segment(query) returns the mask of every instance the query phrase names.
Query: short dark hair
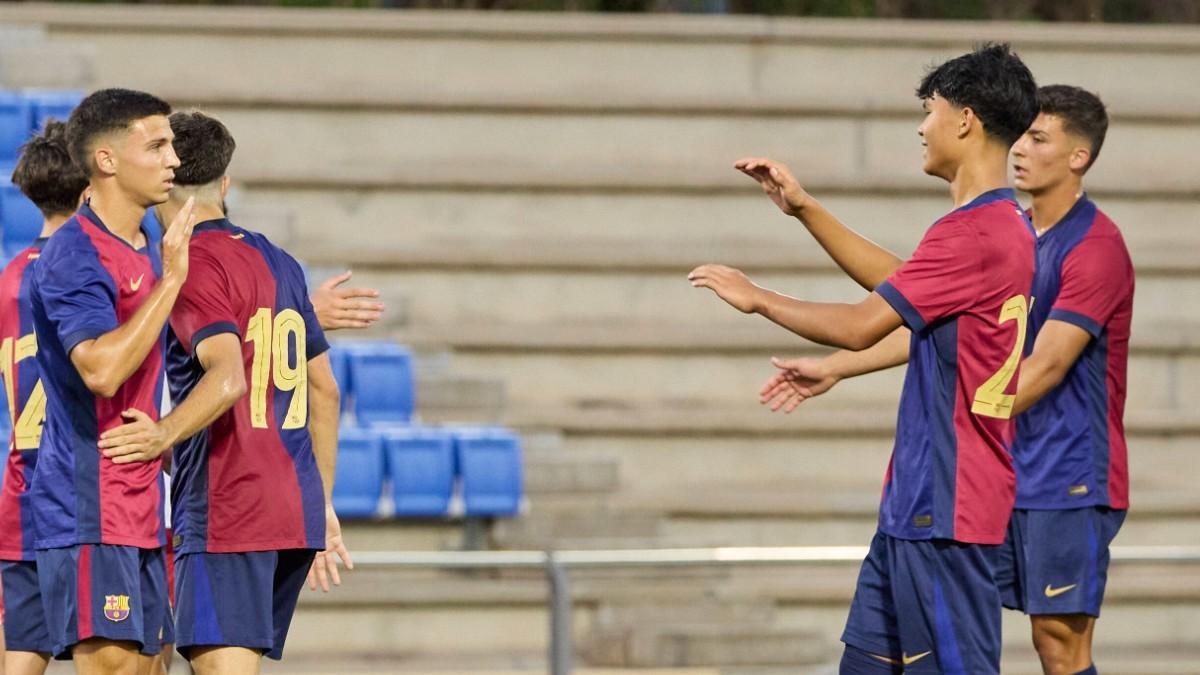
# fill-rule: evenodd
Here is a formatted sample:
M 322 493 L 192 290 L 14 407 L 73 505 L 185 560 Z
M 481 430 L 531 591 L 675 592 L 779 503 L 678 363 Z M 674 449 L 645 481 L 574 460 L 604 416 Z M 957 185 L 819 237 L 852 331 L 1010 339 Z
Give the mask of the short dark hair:
M 157 115 L 170 115 L 171 106 L 161 99 L 145 92 L 116 88 L 97 90 L 85 98 L 71 114 L 67 123 L 67 141 L 71 157 L 87 175 L 91 175 L 91 145 L 99 135 L 125 129 L 135 121 Z
M 971 52 L 950 60 L 932 69 L 925 75 L 916 92 L 919 99 L 930 99 L 935 93 L 958 107 L 969 107 L 979 119 L 988 134 L 1010 146 L 1027 130 L 1037 116 L 1037 88 L 1033 75 L 1020 58 L 1007 43 L 986 43 L 978 46 Z
M 170 124 L 175 135 L 174 148 L 182 164 L 175 170 L 175 184 L 183 186 L 206 185 L 225 176 L 237 144 L 225 125 L 215 118 L 198 111 L 176 112 L 170 116 Z
M 45 217 L 71 214 L 76 210 L 82 192 L 88 185 L 88 177 L 72 160 L 67 148 L 66 133 L 66 124 L 55 120 L 49 120 L 40 134 L 36 135 L 22 146 L 20 157 L 11 178 L 12 182 L 36 205 Z
M 1038 104 L 1040 112 L 1060 118 L 1065 131 L 1082 137 L 1090 143 L 1091 147 L 1090 159 L 1085 171 L 1094 163 L 1099 154 L 1105 138 L 1108 125 L 1108 118 L 1105 105 L 1097 95 L 1081 88 L 1068 85 L 1055 84 L 1042 87 L 1038 90 Z

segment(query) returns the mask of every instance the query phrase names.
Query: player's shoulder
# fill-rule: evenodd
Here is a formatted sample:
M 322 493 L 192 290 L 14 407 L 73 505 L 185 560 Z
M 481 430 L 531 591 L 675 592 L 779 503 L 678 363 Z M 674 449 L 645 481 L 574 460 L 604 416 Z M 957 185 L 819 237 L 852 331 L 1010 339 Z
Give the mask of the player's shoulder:
M 86 257 L 97 258 L 99 253 L 91 236 L 80 219 L 78 215 L 73 216 L 52 235 L 45 242 L 39 254 L 39 260 L 44 264 L 49 261 L 64 260 L 76 260 Z

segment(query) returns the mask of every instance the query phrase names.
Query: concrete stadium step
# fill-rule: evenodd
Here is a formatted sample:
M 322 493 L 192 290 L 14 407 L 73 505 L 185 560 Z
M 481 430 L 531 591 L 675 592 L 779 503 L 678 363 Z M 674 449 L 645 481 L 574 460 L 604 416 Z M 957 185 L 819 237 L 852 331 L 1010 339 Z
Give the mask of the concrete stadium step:
M 797 221 L 783 216 L 746 179 L 742 189 L 710 193 L 654 192 L 487 190 L 374 190 L 352 191 L 251 188 L 240 190 L 237 203 L 270 209 L 286 203 L 295 213 L 295 250 L 309 260 L 338 265 L 440 269 L 467 267 L 474 269 L 506 268 L 648 270 L 676 269 L 714 260 L 754 270 L 832 269 L 832 264 Z M 1200 245 L 1200 206 L 1183 195 L 1176 198 L 1132 198 L 1092 191 L 1091 196 L 1122 228 L 1140 275 L 1196 270 L 1195 256 L 1184 254 Z M 929 226 L 949 209 L 946 193 L 870 192 L 849 184 L 816 196 L 845 222 L 901 256 L 908 256 Z M 800 178 L 821 174 L 819 167 L 803 161 L 791 161 Z M 371 227 L 370 238 L 346 236 Z
M 57 7 L 5 9 L 0 21 L 44 22 L 53 37 L 67 43 L 86 40 L 99 46 L 96 70 L 101 81 L 119 80 L 188 101 L 237 102 L 248 106 L 265 102 L 336 106 L 515 106 L 535 101 L 558 108 L 729 109 L 775 114 L 831 109 L 882 114 L 913 110 L 912 90 L 928 63 L 956 55 L 975 40 L 1014 40 L 1041 82 L 1068 81 L 1099 88 L 1118 114 L 1147 116 L 1194 115 L 1199 98 L 1186 90 L 1164 97 L 1147 84 L 1163 71 L 1192 72 L 1198 67 L 1195 34 L 1182 28 L 1097 25 L 962 24 L 949 36 L 937 22 L 893 22 L 751 17 L 500 15 L 493 14 L 322 10 L 318 12 L 257 8 L 151 8 L 145 11 Z M 200 58 L 226 76 L 181 84 L 175 70 Z M 149 64 L 141 56 L 147 48 L 165 56 Z M 392 69 L 394 63 L 421 63 L 421 68 Z M 1110 68 L 1112 58 L 1121 58 L 1122 69 Z M 237 58 L 244 53 L 259 53 L 259 59 Z M 847 87 L 847 72 L 857 86 Z M 315 30 L 326 39 L 310 39 Z
M 81 89 L 92 85 L 94 74 L 91 64 L 91 50 L 85 47 L 74 47 L 48 41 L 46 30 L 40 25 L 10 24 L 0 17 L 0 88 L 15 89 L 35 88 L 52 89 Z
M 705 289 L 692 288 L 686 278 L 690 268 L 632 273 L 626 271 L 520 270 L 477 270 L 468 268 L 382 272 L 368 269 L 355 274 L 356 283 L 378 287 L 386 298 L 405 297 L 410 325 L 463 326 L 597 322 L 637 326 L 667 321 L 710 326 L 711 333 L 764 318 L 742 316 Z M 1138 279 L 1134 323 L 1135 334 L 1166 324 L 1192 320 L 1179 310 L 1200 301 L 1200 274 L 1194 275 L 1145 275 Z M 838 270 L 790 273 L 776 272 L 753 274 L 752 279 L 761 285 L 808 300 L 826 302 L 858 302 L 867 294 Z

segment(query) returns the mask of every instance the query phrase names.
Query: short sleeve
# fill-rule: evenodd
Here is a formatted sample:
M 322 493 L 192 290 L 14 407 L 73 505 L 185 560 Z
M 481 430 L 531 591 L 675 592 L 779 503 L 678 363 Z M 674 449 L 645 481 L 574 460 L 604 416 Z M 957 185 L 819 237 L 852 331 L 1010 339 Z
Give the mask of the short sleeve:
M 310 361 L 329 350 L 330 345 L 321 326 L 311 301 L 304 273 L 299 263 L 291 258 L 289 268 L 289 278 L 288 283 L 295 284 L 298 289 L 297 293 L 299 309 L 305 323 L 306 337 L 306 360 Z
M 81 250 L 60 249 L 42 258 L 35 273 L 35 281 L 45 314 L 55 329 L 56 335 L 66 353 L 70 353 L 79 343 L 97 338 L 117 328 L 119 324 L 116 308 L 117 290 L 114 281 L 95 253 Z
M 1074 324 L 1097 338 L 1116 310 L 1129 293 L 1132 272 L 1124 244 L 1118 237 L 1086 237 L 1065 257 L 1061 271 L 1061 286 L 1048 318 Z
M 232 295 L 227 274 L 222 265 L 208 252 L 193 248 L 189 259 L 189 273 L 173 308 L 170 321 L 172 330 L 189 352 L 194 352 L 196 346 L 204 340 L 217 334 L 228 333 L 240 335 L 239 318 L 234 308 Z
M 980 269 L 978 240 L 965 221 L 941 221 L 930 228 L 910 259 L 875 289 L 897 312 L 911 329 L 918 331 L 942 319 L 964 311 L 976 302 L 978 295 Z

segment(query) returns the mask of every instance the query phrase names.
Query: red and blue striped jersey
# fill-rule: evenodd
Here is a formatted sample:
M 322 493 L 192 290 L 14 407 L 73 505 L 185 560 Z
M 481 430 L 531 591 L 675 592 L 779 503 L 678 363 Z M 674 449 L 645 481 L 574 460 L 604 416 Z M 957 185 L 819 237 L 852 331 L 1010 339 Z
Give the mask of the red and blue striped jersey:
M 1034 232 L 1010 189 L 992 190 L 938 220 L 927 232 L 911 258 L 877 289 L 912 330 L 909 362 L 899 408 L 896 441 L 884 485 L 879 526 L 883 533 L 902 539 L 948 539 L 966 543 L 1002 544 L 1014 502 L 1015 480 L 1010 451 L 1015 430 L 1012 415 L 1034 268 Z
M 177 553 L 208 552 L 218 553 L 324 547 L 324 494 L 308 428 L 307 363 L 329 348 L 310 302 L 302 268 L 292 257 L 259 234 L 238 227 L 223 219 L 197 224 L 190 247 L 189 276 L 172 313 L 167 373 L 173 400 L 178 405 L 205 374 L 195 354 L 196 345 L 215 335 L 229 333 L 240 337 L 248 392 L 207 429 L 175 449 L 172 483 L 172 519 Z
M 165 339 L 155 346 L 110 399 L 92 394 L 70 359 L 70 353 L 79 343 L 98 338 L 130 320 L 149 296 L 161 275 L 161 257 L 155 245 L 137 249 L 110 231 L 87 203 L 45 243 L 33 278 L 31 304 L 38 341 L 37 361 L 47 398 L 46 417 L 36 470 L 30 491 L 36 529 L 35 548 L 48 549 L 88 543 L 157 548 L 165 543 L 163 516 L 164 492 L 161 460 L 118 465 L 101 455 L 97 444 L 101 433 L 126 423 L 120 413 L 135 407 L 157 420 L 162 391 Z
M 12 423 L 12 435 L 9 441 L 9 453 L 0 490 L 0 560 L 13 561 L 34 560 L 33 514 L 30 508 L 28 490 L 36 465 L 45 413 L 46 399 L 36 361 L 37 343 L 30 306 L 30 284 L 45 239 L 37 239 L 33 245 L 16 254 L 0 276 L 0 369 L 9 407 L 7 411 Z
M 1127 449 L 1123 420 L 1134 289 L 1134 271 L 1126 245 L 1117 227 L 1085 194 L 1056 225 L 1039 237 L 1027 352 L 1031 349 L 1037 334 L 1048 320 L 1064 321 L 1085 330 L 1092 338 L 1059 385 L 1018 418 L 1013 454 L 1018 480 L 1016 507 L 1028 509 L 1066 509 L 1100 505 L 1118 509 L 1129 508 Z

